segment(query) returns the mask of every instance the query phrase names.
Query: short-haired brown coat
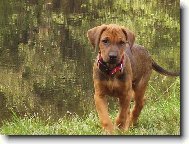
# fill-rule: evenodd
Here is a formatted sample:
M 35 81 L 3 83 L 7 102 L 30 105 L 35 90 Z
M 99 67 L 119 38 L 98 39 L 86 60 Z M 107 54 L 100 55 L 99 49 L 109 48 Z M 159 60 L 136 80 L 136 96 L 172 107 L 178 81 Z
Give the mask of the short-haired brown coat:
M 117 97 L 119 101 L 120 108 L 119 113 L 116 119 L 116 124 L 119 129 L 128 130 L 129 126 L 137 123 L 137 120 L 142 109 L 144 104 L 144 96 L 147 85 L 151 75 L 152 69 L 162 74 L 166 75 L 175 76 L 179 75 L 179 73 L 168 72 L 158 65 L 151 57 L 147 50 L 143 47 L 139 45 L 134 44 L 135 36 L 133 32 L 126 28 L 115 24 L 111 24 L 107 25 L 103 24 L 103 25 L 95 27 L 87 31 L 87 35 L 91 44 L 97 49 L 99 50 L 99 53 L 93 67 L 93 77 L 95 92 L 94 97 L 95 101 L 96 109 L 98 113 L 100 121 L 103 127 L 107 133 L 112 134 L 114 129 L 114 127 L 108 114 L 108 108 L 106 96 L 109 95 Z M 134 97 L 135 104 L 131 114 L 130 112 L 130 105 L 131 97 Z

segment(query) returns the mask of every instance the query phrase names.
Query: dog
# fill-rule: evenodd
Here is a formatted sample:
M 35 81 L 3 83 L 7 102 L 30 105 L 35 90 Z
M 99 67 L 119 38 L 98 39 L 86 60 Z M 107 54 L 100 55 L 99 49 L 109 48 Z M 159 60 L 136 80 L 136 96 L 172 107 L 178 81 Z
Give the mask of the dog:
M 170 72 L 166 70 L 157 64 L 152 58 L 148 52 L 144 47 L 140 45 L 134 44 L 135 40 L 135 36 L 133 32 L 127 28 L 114 24 L 109 24 L 107 25 L 103 24 L 103 25 L 95 27 L 87 31 L 87 36 L 90 42 L 94 48 L 99 50 L 98 55 L 93 67 L 93 76 L 94 86 L 95 92 L 94 97 L 96 109 L 102 126 L 107 134 L 112 134 L 114 130 L 114 126 L 109 117 L 108 112 L 108 108 L 106 96 L 113 96 L 118 98 L 120 107 L 118 115 L 115 122 L 118 128 L 127 131 L 130 125 L 137 125 L 137 121 L 144 104 L 144 96 L 150 76 L 153 70 L 154 70 L 161 74 L 169 76 L 178 76 L 181 74 L 177 72 Z M 134 107 L 131 114 L 130 111 L 130 103 L 133 96 L 135 102 Z

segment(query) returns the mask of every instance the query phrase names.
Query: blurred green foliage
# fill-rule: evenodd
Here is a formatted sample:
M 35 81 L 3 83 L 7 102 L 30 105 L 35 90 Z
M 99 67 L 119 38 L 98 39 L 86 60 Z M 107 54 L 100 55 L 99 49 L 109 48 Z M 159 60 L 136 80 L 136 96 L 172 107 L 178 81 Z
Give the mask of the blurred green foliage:
M 180 68 L 180 5 L 179 1 L 163 0 L 156 0 L 152 1 L 146 0 L 137 0 L 133 1 L 129 0 L 106 0 L 102 1 L 96 0 L 91 0 L 87 1 L 81 0 L 0 0 L 0 108 L 0 123 L 3 120 L 10 120 L 11 116 L 11 109 L 20 116 L 37 114 L 44 119 L 50 119 L 54 120 L 58 119 L 66 114 L 71 114 L 75 113 L 81 116 L 84 116 L 94 110 L 93 95 L 92 69 L 93 61 L 96 56 L 96 52 L 91 47 L 87 39 L 86 34 L 87 30 L 95 26 L 105 23 L 114 23 L 128 27 L 136 33 L 136 42 L 146 47 L 150 52 L 155 60 L 161 65 L 172 71 L 178 71 Z M 149 87 L 157 89 L 159 93 L 164 94 L 175 79 L 171 78 L 164 79 L 164 77 L 153 73 Z M 156 93 L 150 93 L 152 97 L 156 98 Z M 114 105 L 110 103 L 110 107 L 114 107 Z

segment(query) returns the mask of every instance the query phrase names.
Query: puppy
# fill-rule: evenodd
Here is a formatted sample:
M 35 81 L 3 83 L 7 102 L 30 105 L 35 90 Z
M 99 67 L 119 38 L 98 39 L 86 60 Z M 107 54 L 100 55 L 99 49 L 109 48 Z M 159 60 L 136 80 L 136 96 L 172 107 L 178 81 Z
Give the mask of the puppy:
M 147 50 L 142 46 L 134 44 L 135 36 L 133 32 L 128 29 L 124 27 L 114 24 L 104 25 L 95 27 L 87 31 L 87 35 L 90 42 L 94 48 L 99 50 L 98 55 L 93 67 L 93 75 L 94 87 L 95 91 L 94 98 L 96 107 L 102 127 L 104 128 L 107 133 L 112 134 L 114 127 L 109 117 L 108 113 L 108 109 L 106 95 L 116 97 L 120 100 L 119 101 L 120 108 L 115 122 L 118 128 L 125 130 L 129 129 L 129 125 L 137 124 L 137 120 L 144 105 L 144 96 L 150 76 L 153 70 L 154 70 L 164 75 L 173 76 L 178 76 L 179 73 L 170 72 L 164 69 L 155 62 L 151 57 Z M 130 105 L 131 97 L 134 97 L 135 104 L 131 114 L 130 112 Z

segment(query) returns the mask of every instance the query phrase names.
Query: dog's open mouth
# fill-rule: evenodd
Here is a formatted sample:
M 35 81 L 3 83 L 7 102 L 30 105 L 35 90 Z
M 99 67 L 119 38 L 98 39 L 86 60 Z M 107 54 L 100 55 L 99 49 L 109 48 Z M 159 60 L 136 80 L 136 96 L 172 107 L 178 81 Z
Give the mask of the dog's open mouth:
M 99 57 L 97 64 L 100 70 L 105 73 L 112 76 L 113 75 L 119 71 L 122 71 L 123 69 L 123 63 L 124 55 L 122 58 L 120 62 L 118 63 L 117 64 L 117 60 L 113 63 L 103 61 L 103 59 L 100 54 Z
M 107 62 L 111 65 L 113 65 L 117 64 L 117 59 L 111 59 Z
M 110 62 L 110 61 L 106 63 L 107 67 L 110 69 L 112 69 L 118 65 L 117 61 L 113 62 Z

